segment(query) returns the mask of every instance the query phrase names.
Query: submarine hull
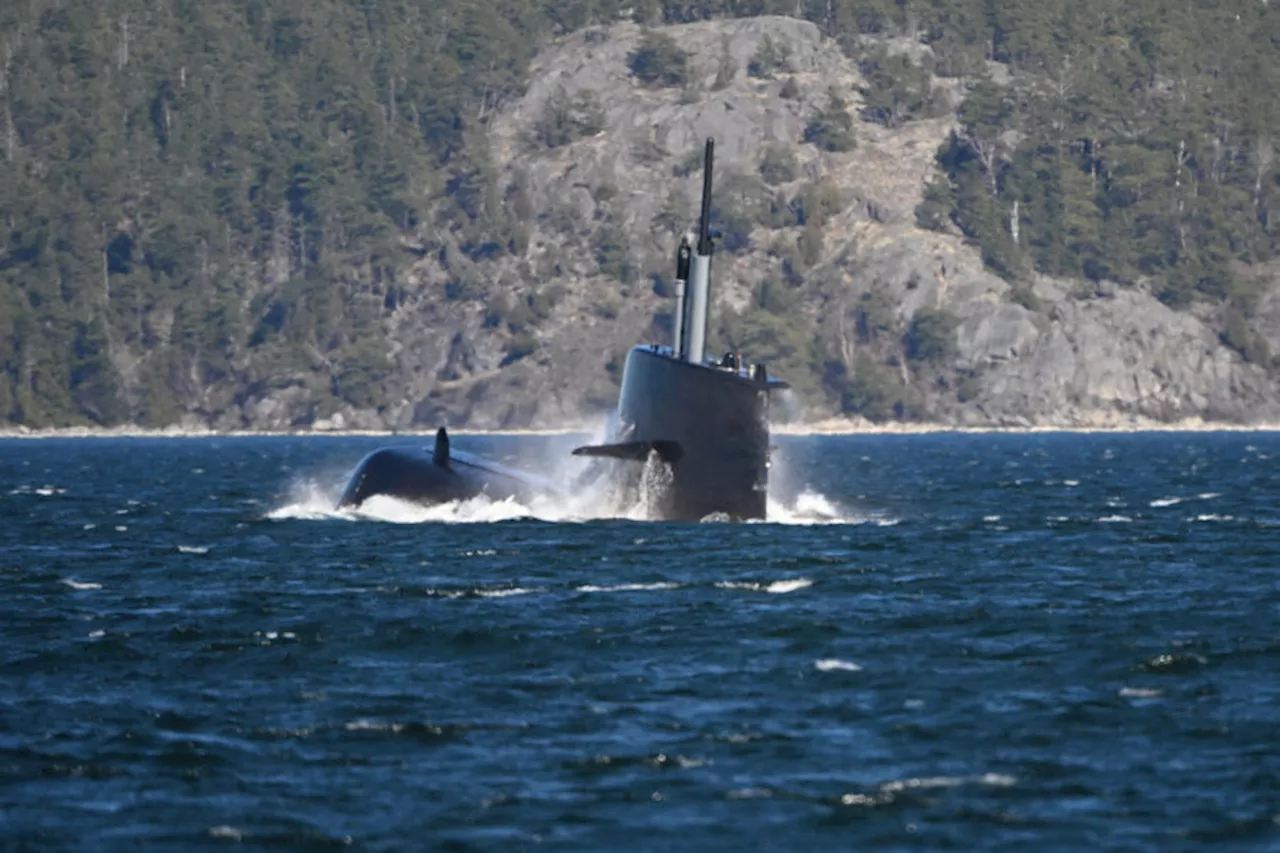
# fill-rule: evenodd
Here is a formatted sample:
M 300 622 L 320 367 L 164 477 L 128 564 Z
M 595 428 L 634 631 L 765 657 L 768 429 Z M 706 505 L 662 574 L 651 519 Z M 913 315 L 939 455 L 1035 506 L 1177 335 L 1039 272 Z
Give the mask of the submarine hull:
M 644 346 L 632 348 L 627 358 L 619 403 L 619 441 L 675 448 L 674 452 L 658 452 L 670 469 L 670 483 L 658 499 L 659 514 L 666 519 L 692 521 L 721 513 L 736 521 L 766 518 L 769 459 L 768 405 L 770 384 L 751 378 L 737 370 L 701 365 L 674 358 L 663 348 Z
M 483 495 L 494 501 L 514 499 L 524 503 L 555 491 L 550 485 L 539 482 L 537 478 L 494 464 L 489 464 L 455 453 L 442 458 L 438 450 L 416 446 L 380 448 L 367 455 L 355 468 L 338 503 L 337 507 L 357 507 L 372 496 L 383 495 L 423 505 L 431 505 L 471 499 Z

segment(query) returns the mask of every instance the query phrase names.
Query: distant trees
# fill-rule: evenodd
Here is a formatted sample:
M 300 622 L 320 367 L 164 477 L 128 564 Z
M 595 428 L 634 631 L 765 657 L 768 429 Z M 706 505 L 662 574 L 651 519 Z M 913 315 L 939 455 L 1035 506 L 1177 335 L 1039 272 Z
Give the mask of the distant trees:
M 844 152 L 852 150 L 855 146 L 855 138 L 853 132 L 853 120 L 842 97 L 833 87 L 829 92 L 827 106 L 817 112 L 806 127 L 803 136 L 804 142 L 813 144 L 825 150 L 835 152 Z
M 590 91 L 581 92 L 570 98 L 563 89 L 557 89 L 547 100 L 540 115 L 534 123 L 533 131 L 535 140 L 545 147 L 551 148 L 562 147 L 580 138 L 598 133 L 604 126 L 604 113 L 598 101 Z
M 642 82 L 651 86 L 672 87 L 684 86 L 688 82 L 689 70 L 689 56 L 669 35 L 653 30 L 644 32 L 638 47 L 628 55 L 628 65 L 633 75 Z
M 769 146 L 765 148 L 758 168 L 761 176 L 767 184 L 774 185 L 791 182 L 796 179 L 798 166 L 795 156 L 788 148 L 777 146 Z
M 957 318 L 942 309 L 923 308 L 917 311 L 911 321 L 905 336 L 906 352 L 908 358 L 914 361 L 941 364 L 954 357 L 956 350 L 955 334 L 958 323 Z
M 793 70 L 790 61 L 790 48 L 785 44 L 778 44 L 766 33 L 762 37 L 756 50 L 748 62 L 747 69 L 748 76 L 752 77 L 769 79 L 779 72 L 789 72 Z
M 134 0 L 107 4 L 9 3 L 0 13 L 0 422 L 165 424 L 186 412 L 215 413 L 240 390 L 296 382 L 333 401 L 372 406 L 387 368 L 386 318 L 411 296 L 405 270 L 411 257 L 434 256 L 445 270 L 444 296 L 456 300 L 490 299 L 499 288 L 478 264 L 525 250 L 533 225 L 594 238 L 598 261 L 620 279 L 640 275 L 618 234 L 584 220 L 567 202 L 534 211 L 525 188 L 503 186 L 487 146 L 486 122 L 524 89 L 529 60 L 548 35 L 618 20 L 616 0 L 434 0 L 430 4 L 327 0 L 298 4 L 217 0 L 177 7 Z M 990 269 L 1016 282 L 1032 273 L 1150 285 L 1169 305 L 1215 302 L 1225 343 L 1261 365 L 1272 355 L 1249 329 L 1241 270 L 1280 254 L 1280 113 L 1276 5 L 1244 0 L 1172 5 L 1156 0 L 1052 0 L 795 3 L 657 0 L 634 7 L 633 17 L 652 25 L 752 13 L 801 13 L 858 59 L 865 82 L 858 118 L 893 128 L 942 110 L 941 85 L 960 101 L 957 132 L 943 142 L 916 218 L 921 226 L 960 233 L 977 246 Z M 794 162 L 779 149 L 719 205 L 717 220 L 726 250 L 749 248 L 754 228 L 806 227 L 794 259 L 803 266 L 832 243 L 820 228 L 844 200 L 815 190 L 779 191 L 799 177 Z M 667 33 L 645 31 L 626 65 L 641 85 L 693 89 L 691 59 Z M 559 93 L 532 128 L 538 146 L 559 147 L 602 128 L 601 104 Z M 849 104 L 834 90 L 807 123 L 802 139 L 826 151 L 850 151 L 858 135 Z M 779 40 L 762 37 L 745 70 L 796 100 L 807 85 Z M 782 326 L 812 322 L 790 307 L 743 331 L 823 374 L 826 355 L 802 344 Z M 895 375 L 862 370 L 851 357 L 831 393 L 875 407 Z M 915 370 L 937 351 L 937 324 L 914 330 Z M 773 309 L 797 300 L 794 282 L 781 274 L 766 297 Z M 862 36 L 902 36 L 909 50 L 890 56 Z M 713 89 L 732 82 L 737 63 L 722 49 Z M 534 320 L 521 324 L 513 355 L 532 353 Z M 653 226 L 676 230 L 688 214 L 672 203 Z M 655 140 L 636 145 L 633 157 L 655 163 L 666 149 Z M 696 151 L 678 169 L 697 169 Z
M 934 117 L 946 109 L 943 96 L 934 90 L 931 73 L 914 63 L 904 54 L 890 55 L 882 48 L 860 62 L 860 69 L 867 83 L 861 90 L 864 103 L 861 113 L 862 119 L 891 127 L 898 127 L 908 120 Z

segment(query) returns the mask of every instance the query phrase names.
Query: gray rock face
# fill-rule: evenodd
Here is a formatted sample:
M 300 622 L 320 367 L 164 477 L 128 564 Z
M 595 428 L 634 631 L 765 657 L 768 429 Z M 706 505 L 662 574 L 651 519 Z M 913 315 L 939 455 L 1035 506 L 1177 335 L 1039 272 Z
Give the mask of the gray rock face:
M 1106 425 L 1137 418 L 1258 420 L 1280 416 L 1280 396 L 1268 370 L 1244 362 L 1201 317 L 1170 310 L 1142 290 L 1098 287 L 1082 298 L 1075 283 L 1040 279 L 1015 303 L 1009 284 L 983 269 L 977 250 L 955 236 L 918 230 L 913 219 L 938 146 L 955 124 L 952 118 L 912 122 L 895 130 L 856 121 L 857 150 L 836 154 L 802 143 L 805 126 L 835 88 L 857 116 L 861 78 L 854 63 L 806 21 L 769 17 L 662 28 L 691 56 L 691 84 L 682 89 L 644 87 L 631 75 L 627 62 L 643 33 L 630 23 L 571 34 L 548 46 L 534 62 L 527 94 L 488 119 L 487 130 L 499 191 L 520 187 L 528 202 L 527 251 L 473 263 L 463 257 L 450 235 L 423 232 L 422 242 L 445 241 L 444 260 L 432 253 L 403 271 L 410 290 L 388 322 L 391 397 L 376 411 L 345 411 L 343 425 L 514 427 L 582 424 L 615 404 L 620 360 L 627 348 L 663 334 L 655 318 L 672 307 L 641 277 L 605 268 L 600 247 L 607 228 L 623 236 L 622 252 L 633 268 L 667 269 L 677 238 L 654 224 L 673 196 L 691 225 L 696 214 L 698 175 L 679 181 L 672 174 L 714 136 L 721 188 L 731 173 L 753 177 L 768 145 L 785 146 L 799 165 L 795 180 L 775 189 L 792 194 L 811 182 L 835 187 L 844 206 L 825 223 L 820 256 L 800 288 L 810 333 L 852 366 L 866 345 L 850 332 L 859 300 L 869 293 L 888 305 L 899 336 L 920 309 L 941 309 L 956 318 L 954 368 L 971 378 L 962 403 L 954 390 L 915 377 L 932 417 L 950 423 L 976 425 Z M 761 280 L 780 273 L 776 246 L 796 243 L 800 228 L 755 229 L 747 251 L 715 256 L 713 295 L 716 311 L 742 309 Z M 484 320 L 490 304 L 446 299 L 445 284 L 465 275 L 517 300 L 557 293 L 551 312 L 527 326 L 537 349 L 513 360 L 510 331 Z M 599 132 L 550 149 L 535 138 L 549 105 L 562 98 L 596 104 L 604 120 Z M 254 427 L 295 423 L 308 401 L 278 396 L 244 403 L 241 418 Z M 746 66 L 766 35 L 789 55 L 790 71 L 769 79 L 749 77 Z M 1280 327 L 1280 297 L 1273 286 L 1264 297 L 1252 327 L 1276 348 Z M 803 400 L 813 415 L 831 414 L 832 400 Z M 795 98 L 781 97 L 786 79 L 795 80 Z
M 964 326 L 959 337 L 962 356 L 977 366 L 987 365 L 976 407 L 995 423 L 1087 425 L 1133 416 L 1161 421 L 1195 418 L 1234 421 L 1267 420 L 1280 412 L 1274 381 L 1262 367 L 1246 364 L 1195 316 L 1174 311 L 1145 293 L 1119 289 L 1110 299 L 1046 299 L 1047 323 L 1028 322 L 1027 311 L 1006 306 L 986 314 L 987 335 L 966 336 Z M 997 357 L 990 343 L 1010 343 L 1004 357 Z

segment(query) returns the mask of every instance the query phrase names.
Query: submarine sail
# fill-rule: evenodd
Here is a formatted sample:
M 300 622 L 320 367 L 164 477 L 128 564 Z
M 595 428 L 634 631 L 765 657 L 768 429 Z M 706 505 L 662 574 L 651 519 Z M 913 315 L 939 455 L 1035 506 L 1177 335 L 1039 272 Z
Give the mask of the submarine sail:
M 785 383 L 769 378 L 765 364 L 746 365 L 740 353 L 730 352 L 717 361 L 705 355 L 713 247 L 710 225 L 715 141 L 708 139 L 705 147 L 701 204 L 696 245 L 691 258 L 687 237 L 677 250 L 676 309 L 672 346 L 645 345 L 631 348 L 625 364 L 618 407 L 618 430 L 614 443 L 576 448 L 573 454 L 616 459 L 632 468 L 621 467 L 617 475 L 629 488 L 638 489 L 642 473 L 634 466 L 655 454 L 671 471 L 670 484 L 656 502 L 660 518 L 675 520 L 697 520 L 720 514 L 736 520 L 766 519 L 769 459 L 768 405 L 771 392 L 788 387 Z
M 624 501 L 634 503 L 642 497 L 657 519 L 695 521 L 711 516 L 742 520 L 766 518 L 770 446 L 768 412 L 770 393 L 789 386 L 769 377 L 765 364 L 748 365 L 740 352 L 729 352 L 719 359 L 706 355 L 708 314 L 711 303 L 711 265 L 714 248 L 711 224 L 714 141 L 706 140 L 701 201 L 696 244 L 684 237 L 676 252 L 676 304 L 671 345 L 637 345 L 627 354 L 617 409 L 618 427 L 611 443 L 576 448 L 574 455 L 605 459 L 610 486 L 621 487 Z M 495 499 L 515 498 L 523 502 L 539 496 L 563 497 L 564 491 L 548 480 L 450 450 L 449 436 L 441 426 L 433 448 L 415 446 L 382 448 L 371 453 L 358 464 L 339 502 L 339 507 L 356 507 L 374 495 L 386 495 L 426 504 L 462 500 L 482 495 Z M 659 495 L 642 494 L 648 464 L 664 465 L 670 470 Z

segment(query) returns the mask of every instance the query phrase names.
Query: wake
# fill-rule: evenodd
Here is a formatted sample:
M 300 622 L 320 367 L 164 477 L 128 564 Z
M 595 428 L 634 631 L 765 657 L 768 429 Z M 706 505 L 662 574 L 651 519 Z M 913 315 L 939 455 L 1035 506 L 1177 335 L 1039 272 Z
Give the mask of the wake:
M 384 495 L 372 496 L 357 508 L 334 508 L 342 486 L 327 486 L 308 480 L 295 485 L 285 503 L 265 514 L 270 520 L 343 520 L 353 522 L 366 521 L 401 524 L 443 523 L 448 524 L 493 523 L 518 520 L 533 520 L 556 523 L 579 523 L 608 520 L 623 521 L 650 521 L 654 502 L 643 490 L 638 500 L 625 507 L 599 489 L 589 489 L 579 496 L 558 499 L 547 497 L 525 503 L 512 499 L 495 501 L 485 496 L 427 506 Z M 750 523 L 809 526 L 873 524 L 883 526 L 895 524 L 897 520 L 857 512 L 842 506 L 819 492 L 804 490 L 788 501 L 770 496 L 767 506 L 767 518 Z M 723 518 L 707 517 L 703 523 L 721 523 Z

